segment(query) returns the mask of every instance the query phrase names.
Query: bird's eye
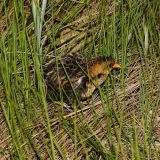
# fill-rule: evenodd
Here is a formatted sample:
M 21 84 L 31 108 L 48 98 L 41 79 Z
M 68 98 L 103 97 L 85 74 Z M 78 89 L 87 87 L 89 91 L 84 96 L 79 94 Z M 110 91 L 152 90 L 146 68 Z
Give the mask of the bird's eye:
M 109 63 L 109 68 L 112 68 L 113 66 L 113 64 L 111 63 Z
M 97 77 L 100 78 L 104 75 L 102 74 L 98 74 Z

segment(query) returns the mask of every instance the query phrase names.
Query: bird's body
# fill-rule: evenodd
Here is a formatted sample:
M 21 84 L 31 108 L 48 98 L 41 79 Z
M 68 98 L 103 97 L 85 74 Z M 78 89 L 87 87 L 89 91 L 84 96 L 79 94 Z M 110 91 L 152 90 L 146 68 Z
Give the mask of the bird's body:
M 113 59 L 111 57 L 107 57 L 101 56 L 94 58 L 88 60 L 85 56 L 81 54 L 76 53 L 74 54 L 68 54 L 61 57 L 57 57 L 49 56 L 45 59 L 43 67 L 45 83 L 46 83 L 47 87 L 51 89 L 59 92 L 63 92 L 71 99 L 75 99 L 75 94 L 82 100 L 87 98 L 90 97 L 97 87 L 103 83 L 107 78 L 108 75 L 114 67 L 115 63 Z

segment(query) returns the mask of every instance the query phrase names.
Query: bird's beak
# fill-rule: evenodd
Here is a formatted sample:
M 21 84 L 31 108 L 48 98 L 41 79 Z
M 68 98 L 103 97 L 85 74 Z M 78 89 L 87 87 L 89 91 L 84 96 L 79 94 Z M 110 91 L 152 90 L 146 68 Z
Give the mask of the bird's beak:
M 115 63 L 113 66 L 113 68 L 117 69 L 121 67 L 120 66 L 118 63 Z

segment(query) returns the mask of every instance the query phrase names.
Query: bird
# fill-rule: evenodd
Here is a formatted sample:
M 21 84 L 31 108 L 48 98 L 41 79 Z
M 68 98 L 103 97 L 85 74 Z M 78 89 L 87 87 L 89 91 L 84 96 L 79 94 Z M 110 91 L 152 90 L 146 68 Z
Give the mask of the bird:
M 107 78 L 109 73 L 114 69 L 119 69 L 120 65 L 117 63 L 115 61 L 111 56 L 99 56 L 92 58 L 87 58 L 84 54 L 76 53 L 71 53 L 65 55 L 59 56 L 47 55 L 44 60 L 43 67 L 43 69 L 44 81 L 46 85 L 48 90 L 58 93 L 62 93 L 63 92 L 65 96 L 66 94 L 67 99 L 71 101 L 77 98 L 78 97 L 81 101 L 85 100 L 90 97 L 97 88 L 105 82 Z

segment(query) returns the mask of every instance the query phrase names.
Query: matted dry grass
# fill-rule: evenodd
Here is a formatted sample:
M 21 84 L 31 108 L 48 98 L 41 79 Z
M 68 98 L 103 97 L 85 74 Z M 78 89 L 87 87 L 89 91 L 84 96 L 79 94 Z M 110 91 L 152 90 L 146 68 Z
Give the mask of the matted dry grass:
M 135 49 L 128 49 L 127 57 L 132 61 L 125 67 L 127 71 L 123 85 L 121 82 L 122 73 L 116 78 L 116 82 L 114 88 L 111 85 L 103 88 L 106 93 L 106 97 L 107 101 L 99 97 L 98 90 L 88 102 L 83 102 L 83 106 L 82 110 L 78 109 L 77 113 L 66 111 L 62 119 L 58 118 L 58 111 L 64 105 L 65 109 L 67 104 L 62 104 L 59 102 L 48 102 L 48 110 L 51 122 L 52 132 L 54 133 L 55 137 L 59 144 L 66 152 L 68 159 L 73 160 L 75 155 L 74 144 L 72 137 L 74 130 L 72 121 L 75 117 L 78 125 L 83 131 L 89 126 L 93 132 L 87 130 L 89 137 L 86 134 L 86 139 L 82 144 L 79 139 L 78 144 L 77 159 L 85 159 L 84 144 L 88 153 L 97 155 L 97 159 L 103 159 L 94 148 L 89 145 L 90 139 L 99 139 L 104 148 L 109 151 L 112 151 L 115 146 L 119 146 L 119 151 L 118 153 L 120 158 L 126 157 L 126 158 L 130 159 L 133 152 L 130 140 L 133 135 L 134 130 L 136 130 L 138 134 L 138 141 L 141 148 L 144 144 L 145 133 L 144 122 L 144 118 L 148 119 L 149 127 L 152 133 L 150 133 L 154 140 L 150 143 L 151 153 L 154 160 L 154 154 L 160 154 L 160 104 L 153 103 L 159 98 L 160 87 L 160 59 L 158 58 L 153 59 L 149 57 L 145 58 L 142 54 Z M 46 15 L 48 21 L 44 29 L 42 39 L 43 43 L 43 47 L 47 53 L 52 52 L 55 50 L 62 54 L 65 54 L 69 52 L 76 52 L 82 49 L 88 53 L 90 50 L 84 48 L 87 44 L 89 46 L 93 39 L 93 32 L 102 29 L 99 24 L 94 23 L 94 19 L 96 19 L 99 14 L 98 7 L 98 1 L 93 1 L 88 8 L 84 8 L 83 10 L 73 21 L 69 23 L 57 33 L 56 40 L 56 46 L 51 46 L 50 43 L 52 39 L 51 35 L 45 35 L 53 28 L 55 24 L 59 24 L 61 20 L 61 16 L 56 19 L 52 19 L 52 14 L 48 13 Z M 46 145 L 49 149 L 50 145 L 49 137 L 46 126 L 43 111 L 39 109 L 36 115 L 35 120 L 37 120 L 33 124 L 28 126 L 28 130 L 30 131 L 33 140 L 43 159 L 50 159 L 47 150 Z M 0 107 L 0 159 L 5 160 L 10 159 L 14 154 L 13 142 L 5 119 L 2 107 Z M 29 143 L 27 137 L 22 146 L 28 156 L 28 159 L 34 159 L 35 155 L 33 149 Z M 107 15 L 112 14 L 114 6 L 119 4 L 118 3 L 108 2 Z M 6 21 L 4 16 L 0 21 L 1 24 L 5 24 L 0 26 L 2 32 L 0 34 L 4 33 L 6 26 Z M 3 106 L 5 104 L 5 93 L 3 93 L 3 87 L 0 83 L 1 90 L 0 97 Z M 63 118 L 68 123 L 72 123 L 69 131 L 62 123 Z M 28 29 L 29 35 L 32 40 L 32 33 L 34 29 L 32 23 Z M 145 90 L 148 93 L 147 98 L 149 102 L 146 105 L 143 97 Z M 107 117 L 103 112 L 108 109 L 112 110 L 112 114 Z M 56 155 L 61 159 L 62 159 L 56 147 Z M 109 140 L 108 134 L 112 136 L 112 145 Z M 27 16 L 27 23 L 30 22 L 31 15 Z M 16 133 L 23 134 L 23 131 L 19 130 Z M 145 154 L 142 148 L 141 154 Z M 70 14 L 71 9 L 66 11 Z M 92 21 L 92 26 L 88 25 Z M 35 106 L 39 104 L 35 101 Z M 144 106 L 149 104 L 149 108 Z M 120 57 L 122 53 L 118 53 Z M 87 120 L 88 124 L 84 124 Z M 78 3 L 76 0 L 74 4 Z M 134 127 L 136 123 L 137 128 Z M 123 131 L 119 128 L 122 127 Z
M 110 134 L 114 137 L 112 146 L 118 145 L 118 140 L 120 123 L 119 120 L 122 115 L 122 125 L 125 130 L 125 135 L 124 133 L 120 135 L 120 139 L 122 147 L 119 152 L 120 156 L 124 156 L 129 158 L 131 155 L 131 146 L 128 148 L 130 142 L 129 142 L 128 138 L 132 136 L 133 133 L 134 123 L 136 123 L 138 135 L 138 139 L 139 145 L 143 146 L 144 140 L 144 123 L 144 118 L 143 112 L 147 115 L 148 121 L 152 128 L 152 135 L 154 138 L 154 142 L 150 143 L 152 150 L 159 150 L 156 152 L 160 152 L 160 114 L 159 103 L 156 108 L 154 102 L 159 92 L 159 79 L 160 73 L 159 66 L 150 59 L 146 59 L 149 68 L 148 72 L 149 77 L 147 77 L 146 81 L 142 81 L 142 74 L 144 74 L 143 69 L 144 66 L 140 59 L 140 57 L 136 57 L 128 67 L 128 74 L 125 78 L 124 88 L 121 86 L 119 81 L 121 74 L 117 79 L 115 87 L 116 97 L 113 93 L 109 95 L 110 102 L 112 103 L 111 107 L 115 113 L 109 117 L 107 123 L 104 113 L 104 106 L 107 110 L 107 102 L 103 102 L 103 105 L 98 93 L 93 96 L 95 100 L 94 103 L 91 99 L 90 104 L 86 102 L 83 103 L 84 106 L 82 110 L 78 110 L 77 113 L 73 112 L 69 113 L 66 112 L 66 114 L 63 118 L 70 123 L 70 120 L 76 117 L 78 126 L 85 129 L 84 121 L 83 120 L 83 115 L 87 121 L 89 126 L 93 129 L 94 133 L 90 137 L 86 137 L 86 146 L 89 138 L 94 138 L 94 136 L 98 137 L 101 142 L 106 149 L 110 150 L 112 148 L 108 142 L 107 133 L 107 125 L 110 125 L 112 129 Z M 73 127 L 71 131 L 70 129 L 70 135 L 66 129 L 65 131 L 65 126 L 61 125 L 61 120 L 57 117 L 55 113 L 55 109 L 62 108 L 60 102 L 49 103 L 48 110 L 51 121 L 52 130 L 60 146 L 65 150 L 68 155 L 68 159 L 74 159 L 74 142 L 72 141 L 71 134 L 73 134 Z M 44 123 L 42 113 L 38 113 L 36 119 L 37 123 L 29 127 L 30 132 L 32 133 L 32 137 L 40 151 L 43 158 L 44 159 L 50 158 L 46 150 L 45 145 L 49 146 L 50 144 Z M 1 154 L 1 159 L 7 159 L 9 156 L 9 150 L 12 149 L 12 142 L 11 137 L 9 133 L 8 128 L 3 117 L 3 113 L 1 110 L 0 136 L 1 140 L 0 143 L 1 153 L 3 153 L 3 157 Z M 140 94 L 142 94 L 141 86 L 145 84 L 146 88 L 151 84 L 153 86 L 148 95 L 148 99 L 151 103 L 150 110 L 144 108 L 144 111 L 142 111 L 142 103 L 146 103 L 140 99 Z M 83 159 L 85 154 L 82 147 L 81 143 L 78 143 L 78 159 Z M 88 146 L 87 151 L 91 153 L 96 151 L 92 147 Z M 28 148 L 28 156 L 33 159 L 32 151 Z M 25 150 L 28 145 L 27 139 L 22 146 Z M 95 110 L 97 118 L 97 122 L 95 123 L 93 108 Z M 112 90 L 110 86 L 110 92 L 112 93 L 113 88 Z M 155 154 L 153 151 L 153 159 Z M 116 101 L 118 96 L 118 102 Z

